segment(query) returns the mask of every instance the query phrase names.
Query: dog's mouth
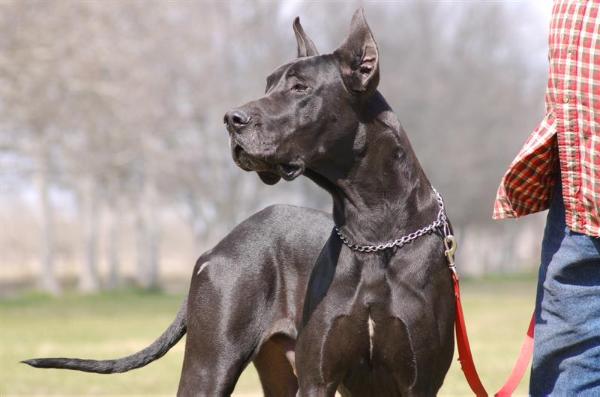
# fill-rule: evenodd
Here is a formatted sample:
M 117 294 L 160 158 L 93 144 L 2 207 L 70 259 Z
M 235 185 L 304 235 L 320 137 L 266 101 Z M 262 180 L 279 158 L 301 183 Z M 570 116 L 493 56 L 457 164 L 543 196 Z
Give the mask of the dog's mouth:
M 246 171 L 253 171 L 253 165 L 252 159 L 242 147 L 236 144 L 233 144 L 232 149 L 232 156 L 235 163 L 241 168 Z
M 299 161 L 294 161 L 294 162 L 278 164 L 277 167 L 278 173 L 281 177 L 287 181 L 292 181 L 303 173 L 305 168 L 303 162 Z
M 246 171 L 256 171 L 263 183 L 270 185 L 274 185 L 282 178 L 287 181 L 292 181 L 303 173 L 305 169 L 303 162 L 299 160 L 290 162 L 272 164 L 272 163 L 265 159 L 259 158 L 248 153 L 242 146 L 237 143 L 232 143 L 232 156 L 235 163 L 241 168 Z

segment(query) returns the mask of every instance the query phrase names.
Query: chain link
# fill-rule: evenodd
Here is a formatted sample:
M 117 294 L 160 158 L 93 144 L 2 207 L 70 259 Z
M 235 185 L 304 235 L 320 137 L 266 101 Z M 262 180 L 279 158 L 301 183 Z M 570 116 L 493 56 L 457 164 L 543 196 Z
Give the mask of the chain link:
M 339 227 L 335 226 L 335 231 L 343 243 L 353 250 L 360 252 L 370 253 L 380 251 L 391 248 L 396 247 L 400 248 L 424 235 L 434 231 L 441 227 L 445 237 L 450 234 L 449 225 L 442 196 L 440 194 L 435 188 L 432 188 L 435 194 L 438 204 L 440 208 L 436 220 L 430 224 L 420 229 L 398 239 L 377 245 L 361 245 L 353 243 L 343 234 Z

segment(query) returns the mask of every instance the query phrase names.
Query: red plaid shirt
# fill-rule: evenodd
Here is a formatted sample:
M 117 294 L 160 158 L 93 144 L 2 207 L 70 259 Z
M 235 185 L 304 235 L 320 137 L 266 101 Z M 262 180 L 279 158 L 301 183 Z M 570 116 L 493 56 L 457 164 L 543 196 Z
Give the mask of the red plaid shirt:
M 520 216 L 547 209 L 549 205 L 551 192 L 560 171 L 567 226 L 573 231 L 600 238 L 600 19 L 599 14 L 600 0 L 579 1 L 571 0 L 554 0 L 549 39 L 549 77 L 546 92 L 546 116 L 530 136 L 504 176 L 498 191 L 493 214 L 494 219 Z

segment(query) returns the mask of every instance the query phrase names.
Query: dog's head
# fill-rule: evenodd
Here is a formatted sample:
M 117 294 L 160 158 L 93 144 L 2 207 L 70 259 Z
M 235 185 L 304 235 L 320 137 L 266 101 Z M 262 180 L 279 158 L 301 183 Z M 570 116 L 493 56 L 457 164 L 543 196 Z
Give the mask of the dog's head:
M 291 181 L 308 169 L 330 161 L 340 147 L 347 146 L 357 128 L 360 116 L 357 110 L 364 101 L 376 91 L 379 78 L 378 48 L 361 9 L 352 18 L 350 34 L 339 48 L 330 54 L 319 55 L 313 42 L 304 31 L 297 17 L 292 25 L 297 41 L 298 58 L 278 68 L 268 76 L 265 96 L 225 113 L 224 120 L 231 138 L 231 149 L 233 158 L 237 165 L 246 171 L 256 171 L 264 183 L 275 184 L 282 178 Z

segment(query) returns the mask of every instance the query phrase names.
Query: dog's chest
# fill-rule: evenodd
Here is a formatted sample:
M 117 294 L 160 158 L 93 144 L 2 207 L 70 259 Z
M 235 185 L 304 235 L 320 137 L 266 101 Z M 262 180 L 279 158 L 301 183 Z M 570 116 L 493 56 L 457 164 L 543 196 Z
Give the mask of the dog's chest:
M 356 288 L 360 295 L 364 296 L 364 303 L 368 305 L 376 303 L 383 303 L 389 299 L 390 283 L 393 278 L 394 270 L 391 265 L 393 264 L 392 258 L 384 253 L 355 255 L 352 260 L 354 269 L 360 276 L 357 282 Z

